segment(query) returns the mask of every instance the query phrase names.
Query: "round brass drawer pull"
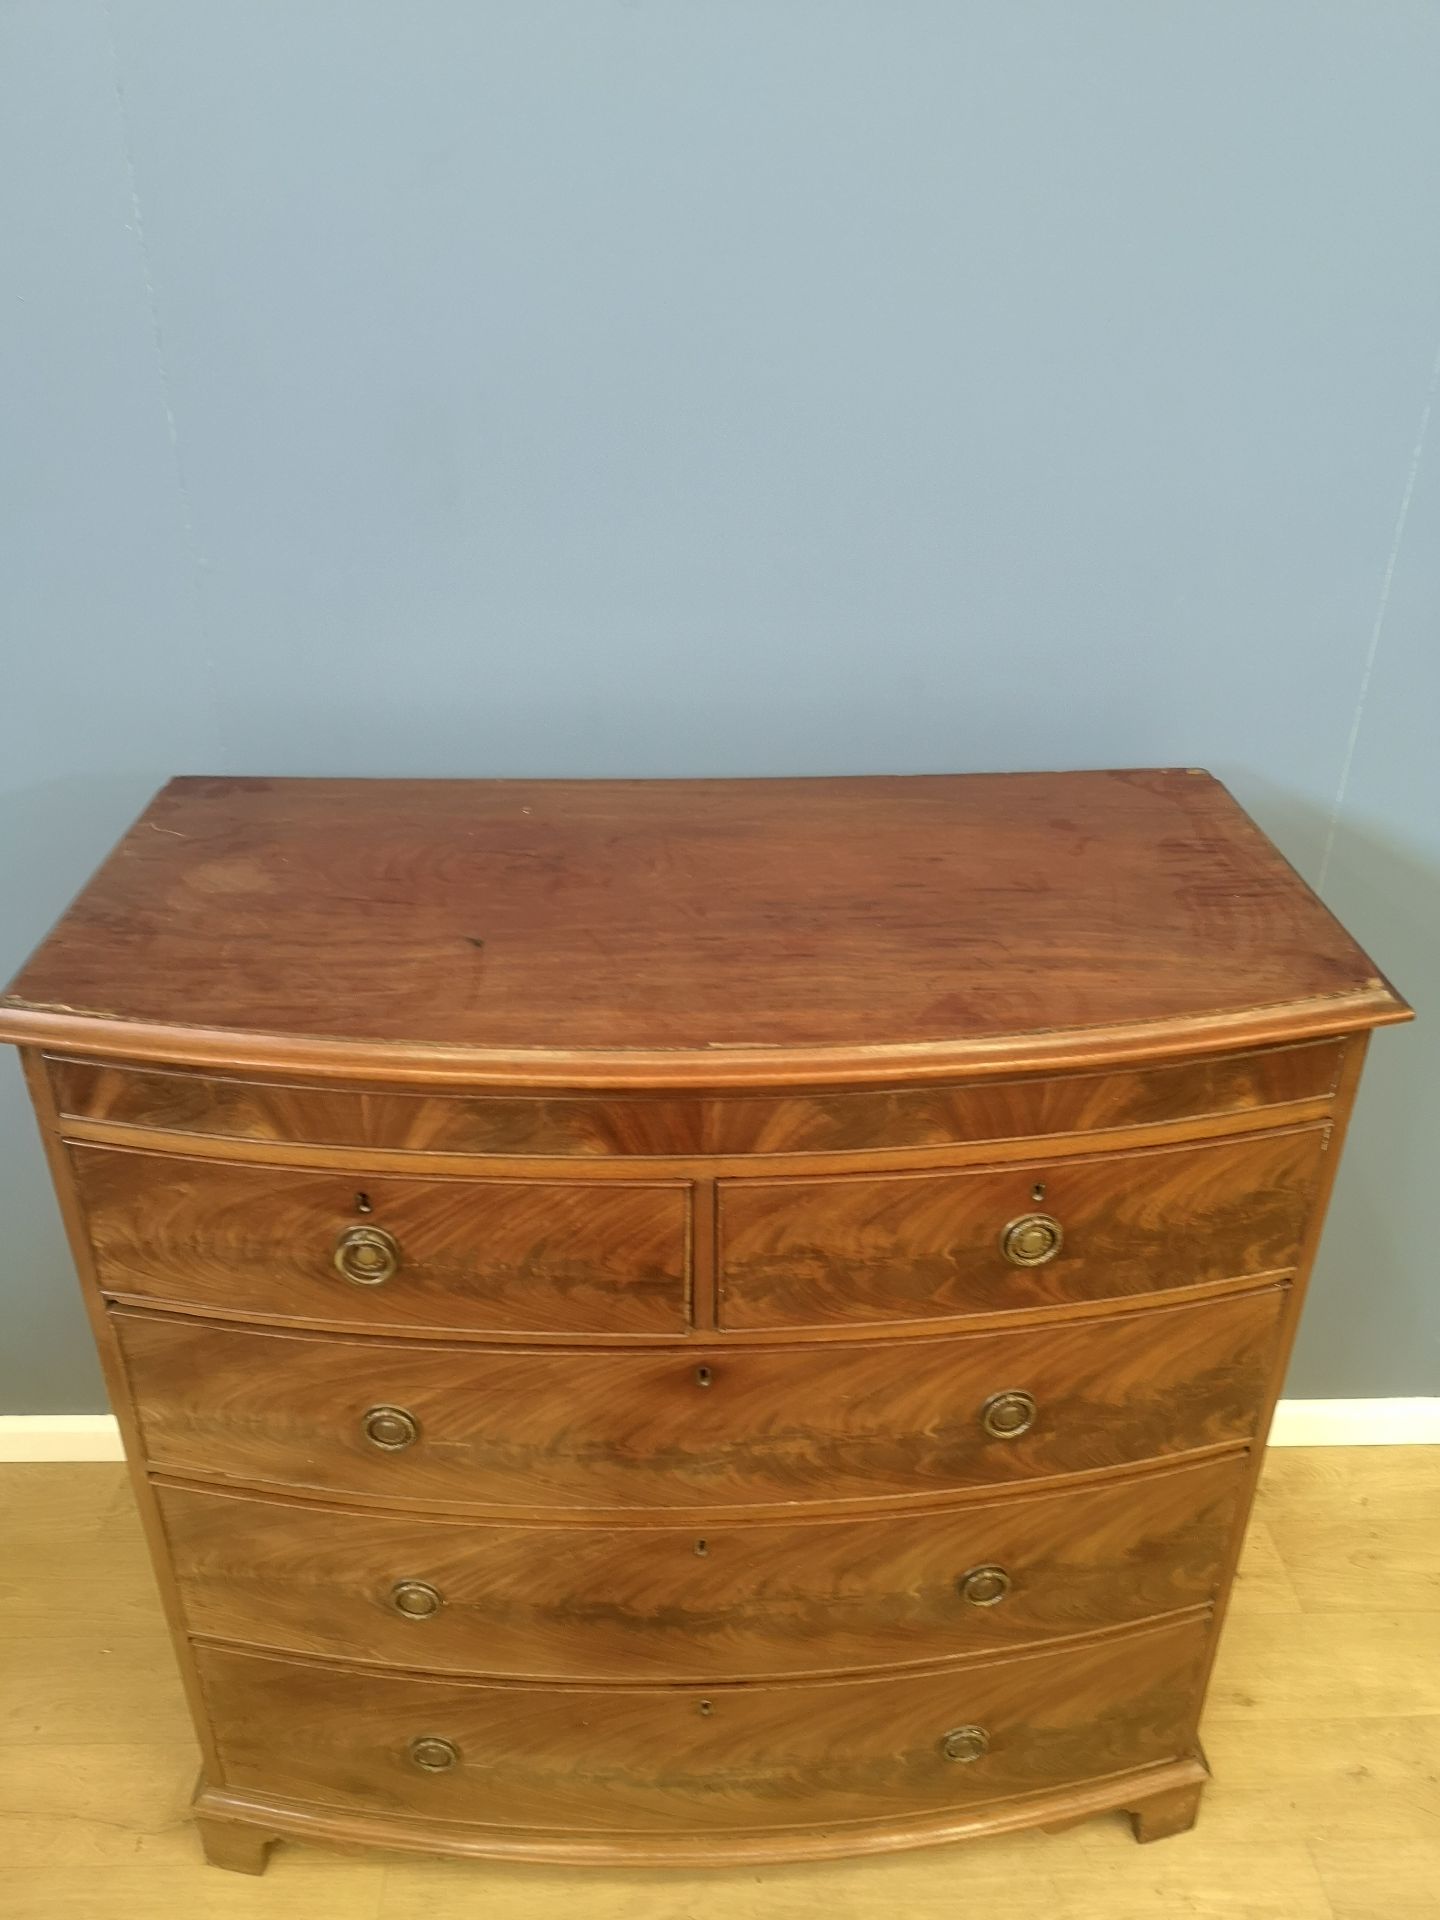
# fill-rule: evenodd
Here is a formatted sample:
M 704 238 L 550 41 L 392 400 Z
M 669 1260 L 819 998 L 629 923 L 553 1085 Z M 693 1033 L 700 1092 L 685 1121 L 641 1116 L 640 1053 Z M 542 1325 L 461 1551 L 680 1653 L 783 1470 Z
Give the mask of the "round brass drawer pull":
M 394 1610 L 405 1618 L 424 1619 L 436 1615 L 443 1605 L 443 1597 L 436 1588 L 424 1582 L 413 1580 L 402 1580 L 391 1589 L 390 1602 Z
M 999 1565 L 990 1564 L 974 1568 L 961 1577 L 958 1584 L 961 1595 L 966 1602 L 978 1607 L 991 1607 L 1001 1602 L 1009 1592 L 1012 1584 L 1009 1574 Z
M 981 1411 L 981 1421 L 985 1432 L 993 1437 L 1003 1439 L 1018 1438 L 1030 1429 L 1036 1419 L 1037 1405 L 1032 1395 L 1022 1390 L 1008 1390 L 992 1395 L 984 1404 Z
M 990 1743 L 988 1733 L 979 1725 L 968 1725 L 953 1729 L 943 1737 L 940 1744 L 943 1755 L 948 1760 L 964 1763 L 970 1763 L 978 1760 L 988 1751 Z
M 419 1425 L 413 1415 L 401 1408 L 381 1405 L 372 1408 L 364 1415 L 363 1428 L 366 1439 L 377 1448 L 389 1451 L 399 1451 L 409 1447 L 419 1436 Z
M 1004 1229 L 1001 1236 L 1001 1247 L 1007 1261 L 1017 1266 L 1034 1267 L 1048 1262 L 1060 1251 L 1063 1244 L 1063 1230 L 1059 1221 L 1049 1214 L 1029 1213 L 1011 1221 Z
M 454 1768 L 460 1761 L 459 1749 L 450 1741 L 438 1736 L 420 1736 L 411 1741 L 408 1751 L 411 1761 L 420 1769 L 431 1772 L 443 1772 Z
M 379 1285 L 390 1279 L 400 1267 L 400 1248 L 394 1237 L 384 1229 L 370 1226 L 352 1226 L 338 1235 L 332 1260 L 337 1270 L 352 1283 L 369 1286 Z

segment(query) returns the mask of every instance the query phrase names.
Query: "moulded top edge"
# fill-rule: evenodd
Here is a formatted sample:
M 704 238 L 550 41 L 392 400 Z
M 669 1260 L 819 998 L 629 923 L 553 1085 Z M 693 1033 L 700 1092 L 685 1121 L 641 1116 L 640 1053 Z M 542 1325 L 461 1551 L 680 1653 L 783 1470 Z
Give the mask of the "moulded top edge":
M 326 1079 L 363 1079 L 414 1085 L 679 1091 L 750 1087 L 870 1085 L 1128 1065 L 1344 1035 L 1411 1020 L 1414 1011 L 1384 981 L 1364 991 L 1171 1020 L 856 1047 L 725 1045 L 702 1049 L 507 1049 L 303 1036 L 129 1021 L 76 1010 L 31 1006 L 12 997 L 0 1004 L 0 1041 L 100 1059 L 262 1073 L 308 1073 Z

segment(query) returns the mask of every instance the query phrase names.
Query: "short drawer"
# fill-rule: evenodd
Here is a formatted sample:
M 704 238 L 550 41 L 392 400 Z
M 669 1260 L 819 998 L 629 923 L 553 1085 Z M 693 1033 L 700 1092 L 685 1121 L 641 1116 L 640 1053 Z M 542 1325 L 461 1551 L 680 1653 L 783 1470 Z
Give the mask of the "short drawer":
M 1102 1643 L 905 1676 L 717 1689 L 499 1685 L 336 1668 L 203 1646 L 196 1652 L 227 1788 L 362 1811 L 530 1830 L 685 1832 L 865 1821 L 958 1808 L 1180 1757 L 1205 1649 L 1206 1625 L 1193 1620 L 1111 1638 Z
M 336 1327 L 662 1335 L 683 1331 L 688 1319 L 689 1188 L 685 1184 L 427 1179 L 357 1172 L 317 1172 L 72 1145 L 70 1151 L 102 1289 L 113 1296 L 266 1317 L 317 1320 Z
M 1298 1258 L 1317 1187 L 1328 1130 L 1312 1127 L 1195 1145 L 1031 1162 L 998 1169 L 723 1181 L 718 1192 L 720 1325 L 737 1330 L 917 1320 L 1100 1300 L 1291 1269 Z
M 724 1524 L 706 1528 L 504 1525 L 368 1511 L 163 1483 L 156 1488 L 190 1632 L 288 1652 L 475 1675 L 560 1679 L 732 1680 L 915 1664 L 1014 1648 L 1208 1604 L 1215 1592 L 1242 1494 L 1243 1455 L 1148 1473 L 1135 1480 L 875 1519 Z
M 544 1508 L 701 1508 L 885 1499 L 1104 1468 L 1252 1438 L 1274 1356 L 1283 1289 L 1183 1306 L 1013 1331 L 921 1340 L 654 1351 L 498 1348 L 302 1335 L 112 1309 L 152 1468 L 395 1500 Z

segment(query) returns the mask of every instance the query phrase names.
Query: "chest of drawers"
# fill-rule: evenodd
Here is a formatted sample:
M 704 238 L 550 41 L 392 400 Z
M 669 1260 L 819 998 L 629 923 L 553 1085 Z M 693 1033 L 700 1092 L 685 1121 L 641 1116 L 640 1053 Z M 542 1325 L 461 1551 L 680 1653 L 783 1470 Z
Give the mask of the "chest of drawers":
M 1196 1729 L 1254 1483 L 1370 1030 L 1409 1011 L 1217 782 L 1178 771 L 755 782 L 175 781 L 156 798 L 0 1002 L 0 1036 L 20 1044 L 132 1470 L 204 1757 L 195 1815 L 211 1860 L 257 1872 L 278 1837 L 585 1863 L 747 1862 L 887 1849 L 1127 1809 L 1142 1840 L 1190 1825 L 1206 1775 Z

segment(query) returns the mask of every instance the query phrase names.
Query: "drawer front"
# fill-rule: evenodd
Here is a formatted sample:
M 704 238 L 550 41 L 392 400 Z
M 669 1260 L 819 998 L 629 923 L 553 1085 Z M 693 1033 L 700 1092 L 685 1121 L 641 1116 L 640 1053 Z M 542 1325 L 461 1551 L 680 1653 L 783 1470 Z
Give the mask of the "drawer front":
M 736 1330 L 925 1319 L 1097 1300 L 1291 1269 L 1299 1254 L 1325 1151 L 1326 1129 L 1319 1127 L 1207 1144 L 1030 1163 L 983 1171 L 724 1181 L 719 1188 L 720 1325 Z M 1058 1246 L 1040 1265 L 1020 1264 L 1005 1252 L 1006 1229 L 1036 1214 L 1059 1225 Z
M 70 1150 L 102 1288 L 113 1295 L 257 1315 L 308 1318 L 357 1329 L 389 1327 L 571 1333 L 675 1334 L 687 1325 L 689 1188 L 682 1184 L 420 1179 L 361 1173 L 299 1171 L 73 1145 Z M 360 1264 L 377 1231 L 396 1269 L 379 1281 Z M 336 1261 L 355 1266 L 359 1278 L 348 1278 Z
M 730 1689 L 506 1686 L 339 1669 L 201 1646 L 196 1650 L 228 1787 L 369 1812 L 418 1815 L 485 1826 L 586 1832 L 732 1830 L 887 1819 L 972 1805 L 1180 1757 L 1206 1640 L 1203 1622 L 1189 1621 L 1121 1636 L 1096 1645 L 904 1676 Z
M 64 1117 L 215 1137 L 460 1153 L 579 1156 L 815 1152 L 934 1146 L 1167 1123 L 1326 1099 L 1334 1092 L 1344 1048 L 1341 1042 L 1325 1041 L 1109 1073 L 1038 1076 L 946 1086 L 773 1093 L 616 1095 L 457 1092 L 283 1084 L 192 1072 L 55 1059 L 48 1064 L 58 1107 Z
M 1251 1438 L 1274 1354 L 1282 1289 L 1187 1306 L 1008 1332 L 936 1339 L 791 1348 L 706 1346 L 668 1352 L 499 1349 L 305 1336 L 113 1310 L 152 1467 L 388 1499 L 549 1508 L 714 1507 L 887 1498 L 1102 1468 Z M 1002 1437 L 986 1427 L 1016 1423 L 1024 1405 L 1006 1393 L 1034 1396 L 1033 1424 Z
M 903 1665 L 1005 1650 L 1203 1605 L 1213 1599 L 1242 1492 L 1243 1460 L 1226 1458 L 1149 1474 L 1129 1482 L 881 1519 L 723 1524 L 710 1528 L 498 1525 L 320 1506 L 171 1485 L 156 1488 L 191 1633 L 285 1651 L 445 1672 L 555 1679 L 731 1680 Z

